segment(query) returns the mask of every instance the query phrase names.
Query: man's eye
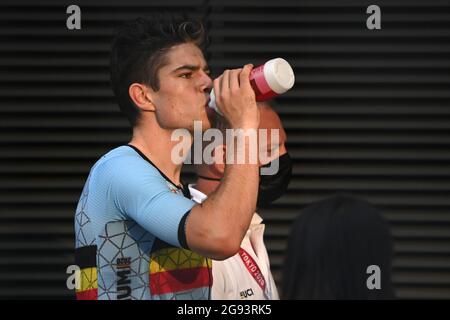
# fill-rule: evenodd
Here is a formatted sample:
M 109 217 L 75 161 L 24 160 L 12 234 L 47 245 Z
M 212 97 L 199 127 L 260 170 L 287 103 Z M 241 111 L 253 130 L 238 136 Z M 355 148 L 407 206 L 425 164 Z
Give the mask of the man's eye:
M 184 78 L 189 79 L 192 77 L 192 73 L 183 73 L 185 74 L 181 74 L 180 77 Z

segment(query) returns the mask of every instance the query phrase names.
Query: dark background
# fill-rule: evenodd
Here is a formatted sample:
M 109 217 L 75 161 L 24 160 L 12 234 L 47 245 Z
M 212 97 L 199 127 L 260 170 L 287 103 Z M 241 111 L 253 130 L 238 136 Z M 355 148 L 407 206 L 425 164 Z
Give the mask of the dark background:
M 399 298 L 450 298 L 450 1 L 343 1 L 339 0 L 267 1 L 172 1 L 40 1 L 3 1 L 0 6 L 0 298 L 73 298 L 73 292 L 66 289 L 66 267 L 73 263 L 74 233 L 73 221 L 76 205 L 89 169 L 103 153 L 128 141 L 130 134 L 128 123 L 119 112 L 109 85 L 108 57 L 113 28 L 122 22 L 157 10 L 184 11 L 204 20 L 210 31 L 209 62 L 215 72 L 250 62 L 258 64 L 275 57 L 283 57 L 293 65 L 296 76 L 295 87 L 276 101 L 275 109 L 280 114 L 288 135 L 288 148 L 295 161 L 294 174 L 287 194 L 268 209 L 260 211 L 267 225 L 266 240 L 274 274 L 278 282 L 288 233 L 292 221 L 307 204 L 339 191 L 363 197 L 381 209 L 391 225 L 395 243 L 393 281 Z M 66 27 L 66 7 L 74 3 L 81 7 L 81 30 L 70 31 Z M 381 6 L 381 30 L 366 29 L 366 7 L 372 4 Z M 192 168 L 185 167 L 184 179 L 194 179 Z

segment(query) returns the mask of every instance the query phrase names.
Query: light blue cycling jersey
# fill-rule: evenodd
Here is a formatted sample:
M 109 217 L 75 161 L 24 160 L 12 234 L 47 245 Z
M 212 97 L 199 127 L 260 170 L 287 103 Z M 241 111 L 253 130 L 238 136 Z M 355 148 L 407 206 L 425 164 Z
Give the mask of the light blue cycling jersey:
M 77 261 L 82 269 L 89 268 L 97 274 L 84 282 L 91 281 L 87 289 L 96 289 L 95 296 L 99 299 L 208 299 L 211 280 L 209 259 L 201 257 L 187 249 L 184 231 L 185 219 L 195 203 L 183 195 L 183 189 L 174 184 L 134 147 L 128 145 L 113 149 L 96 162 L 91 170 L 79 200 L 75 216 L 76 252 Z M 87 258 L 87 251 L 91 256 Z

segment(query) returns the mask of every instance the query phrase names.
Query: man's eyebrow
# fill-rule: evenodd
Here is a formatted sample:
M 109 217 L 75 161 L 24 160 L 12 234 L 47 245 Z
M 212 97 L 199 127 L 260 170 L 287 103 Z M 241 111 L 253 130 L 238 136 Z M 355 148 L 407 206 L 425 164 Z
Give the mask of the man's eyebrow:
M 174 73 L 181 70 L 186 69 L 193 71 L 196 71 L 200 69 L 200 66 L 198 65 L 183 65 L 179 67 L 172 71 Z M 205 71 L 209 72 L 210 70 L 211 69 L 207 66 L 206 66 L 202 69 Z

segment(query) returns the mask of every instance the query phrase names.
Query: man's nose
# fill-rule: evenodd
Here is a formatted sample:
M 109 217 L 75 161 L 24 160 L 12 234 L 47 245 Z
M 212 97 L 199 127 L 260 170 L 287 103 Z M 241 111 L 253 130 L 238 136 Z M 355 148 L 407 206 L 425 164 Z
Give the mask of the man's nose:
M 208 73 L 203 72 L 202 74 L 201 83 L 201 91 L 204 92 L 210 92 L 213 86 L 213 82 L 211 78 Z

